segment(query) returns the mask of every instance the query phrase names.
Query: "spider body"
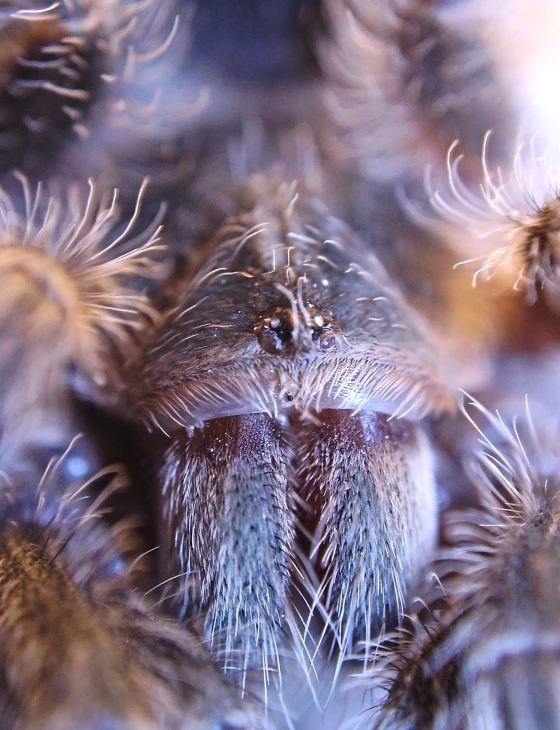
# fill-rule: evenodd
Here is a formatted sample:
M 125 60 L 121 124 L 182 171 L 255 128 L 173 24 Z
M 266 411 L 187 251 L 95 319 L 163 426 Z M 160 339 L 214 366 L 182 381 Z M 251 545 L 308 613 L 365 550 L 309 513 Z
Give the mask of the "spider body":
M 446 372 L 431 358 L 434 351 L 426 326 L 406 304 L 375 257 L 351 231 L 316 202 L 297 195 L 293 186 L 282 183 L 273 195 L 262 176 L 251 179 L 239 196 L 245 207 L 227 220 L 208 244 L 210 256 L 156 332 L 143 357 L 135 358 L 126 372 L 130 404 L 146 421 L 153 421 L 173 437 L 161 476 L 162 511 L 161 540 L 167 544 L 166 563 L 184 574 L 192 589 L 192 574 L 200 575 L 202 604 L 208 608 L 207 625 L 233 642 L 237 627 L 249 626 L 256 642 L 288 612 L 287 580 L 295 559 L 295 492 L 309 504 L 308 520 L 321 526 L 316 542 L 325 576 L 320 592 L 341 629 L 339 639 L 344 650 L 351 644 L 354 631 L 375 631 L 395 619 L 435 540 L 435 499 L 429 446 L 415 421 L 424 414 L 454 407 L 446 391 Z M 350 499 L 357 517 L 346 525 L 344 504 Z M 377 513 L 377 523 L 359 522 L 358 514 Z M 340 453 L 340 459 L 328 459 L 329 450 Z M 266 603 L 275 610 L 267 617 Z
M 559 469 L 553 447 L 544 461 L 498 423 L 498 447 L 483 457 L 471 434 L 487 432 L 456 414 L 457 387 L 477 387 L 493 408 L 525 388 L 545 408 L 555 391 L 554 364 L 545 371 L 550 393 L 541 393 L 536 377 L 559 342 L 556 316 L 539 294 L 556 276 L 556 179 L 548 154 L 534 157 L 534 174 L 524 180 L 511 142 L 524 111 L 528 135 L 554 127 L 554 112 L 528 93 L 547 57 L 523 26 L 526 66 L 511 59 L 508 33 L 524 12 L 485 32 L 495 13 L 480 0 L 449 2 L 333 0 L 322 3 L 248 3 L 254 13 L 200 3 L 193 16 L 183 3 L 70 0 L 45 6 L 17 1 L 0 11 L 0 129 L 6 154 L 0 161 L 0 471 L 0 730 L 153 730 L 357 727 L 410 728 L 503 728 L 514 716 L 555 728 L 557 705 L 536 700 L 556 679 L 556 590 L 549 580 L 557 564 L 557 504 L 542 484 L 556 484 Z M 518 253 L 535 308 L 501 288 L 471 290 L 472 272 L 454 266 L 459 251 L 478 257 L 481 238 L 488 268 Z M 374 705 L 386 679 L 387 694 L 374 713 L 363 714 L 362 687 L 348 692 L 357 702 L 347 709 L 339 675 L 355 670 L 357 658 Z M 425 631 L 408 635 L 400 626 L 415 609 L 414 591 L 420 591 L 427 613 L 417 614 Z M 465 504 L 482 508 L 457 520 L 437 513 Z M 434 571 L 447 593 L 434 596 L 421 579 Z M 478 453 L 484 474 L 462 467 L 464 454 Z M 553 29 L 558 12 L 543 0 L 538 6 Z M 517 677 L 534 679 L 515 707 Z M 456 136 L 465 153 L 460 172 L 453 156 Z M 487 131 L 492 126 L 497 140 L 490 160 Z M 268 57 L 263 72 L 253 66 L 257 55 Z M 246 44 L 219 41 L 238 32 Z M 72 436 L 85 432 L 83 454 Z M 378 635 L 396 625 L 386 644 Z M 193 33 L 192 55 L 182 41 Z M 489 223 L 492 236 L 476 236 Z

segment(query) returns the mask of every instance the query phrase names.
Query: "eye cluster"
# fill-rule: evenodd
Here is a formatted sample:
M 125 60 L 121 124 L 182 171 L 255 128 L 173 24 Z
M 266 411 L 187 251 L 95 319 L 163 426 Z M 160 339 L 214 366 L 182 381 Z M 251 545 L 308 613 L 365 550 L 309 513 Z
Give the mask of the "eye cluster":
M 310 340 L 319 351 L 328 351 L 336 347 L 336 337 L 333 331 L 333 325 L 332 318 L 327 315 L 320 314 L 318 309 L 309 304 L 305 308 L 305 315 L 303 325 L 294 320 L 294 315 L 292 309 L 275 308 L 270 314 L 263 317 L 255 326 L 255 331 L 261 348 L 270 354 L 291 353 L 297 350 L 303 353 Z
M 421 2 L 417 0 L 247 0 L 246 7 L 181 0 L 5 0 L 0 9 L 0 727 L 4 730 L 288 730 L 485 730 L 555 728 L 560 721 L 560 597 L 557 589 L 560 373 L 557 111 L 545 82 L 559 63 L 560 14 L 553 0 Z

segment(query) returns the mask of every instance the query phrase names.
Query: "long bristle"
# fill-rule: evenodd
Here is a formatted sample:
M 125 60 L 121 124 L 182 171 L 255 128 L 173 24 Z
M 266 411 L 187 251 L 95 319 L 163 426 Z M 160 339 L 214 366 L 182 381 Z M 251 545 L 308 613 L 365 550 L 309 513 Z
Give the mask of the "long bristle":
M 551 304 L 557 300 L 559 280 L 559 193 L 558 152 L 550 146 L 540 150 L 536 140 L 520 146 L 510 165 L 492 167 L 489 161 L 490 132 L 485 137 L 482 155 L 482 179 L 477 190 L 470 187 L 461 178 L 462 155 L 456 153 L 460 145 L 456 142 L 449 149 L 447 163 L 447 179 L 444 183 L 433 174 L 427 177 L 427 191 L 434 214 L 424 213 L 419 206 L 405 199 L 404 204 L 412 218 L 423 227 L 439 236 L 446 245 L 459 257 L 465 257 L 456 266 L 469 266 L 474 270 L 473 281 L 495 279 L 502 284 L 524 292 L 529 303 L 534 303 L 540 291 L 544 289 Z
M 37 180 L 37 172 L 54 163 L 60 176 L 70 170 L 73 177 L 99 175 L 103 167 L 141 142 L 160 140 L 182 128 L 193 104 L 197 107 L 198 92 L 178 94 L 171 80 L 180 75 L 188 40 L 189 12 L 183 4 L 183 23 L 178 16 L 179 3 L 125 0 L 68 0 L 43 6 L 9 0 L 0 13 L 0 39 L 4 46 L 0 59 L 0 127 L 3 137 L 3 153 L 0 170 L 4 172 L 16 167 Z
M 414 0 L 384 0 L 374 4 L 357 0 L 332 0 L 328 3 L 333 41 L 324 45 L 322 56 L 330 83 L 326 102 L 339 129 L 338 140 L 342 159 L 357 165 L 366 176 L 379 180 L 420 178 L 426 164 L 443 167 L 446 149 L 457 135 L 474 158 L 486 130 L 491 127 L 510 131 L 507 118 L 508 100 L 501 86 L 493 76 L 492 59 L 483 43 L 471 32 L 478 10 L 467 3 L 441 8 L 439 3 Z M 478 112 L 472 114 L 473 104 Z
M 99 195 L 92 181 L 87 187 L 70 187 L 65 198 L 52 197 L 40 185 L 33 194 L 27 181 L 20 177 L 24 194 L 24 206 L 19 205 L 4 192 L 0 191 L 0 276 L 2 283 L 0 301 L 4 382 L 8 402 L 21 400 L 18 407 L 21 411 L 28 402 L 40 401 L 42 391 L 56 399 L 56 391 L 69 387 L 68 368 L 72 364 L 96 387 L 105 385 L 111 368 L 133 348 L 137 332 L 152 322 L 156 316 L 142 291 L 137 288 L 138 281 L 159 275 L 155 259 L 159 250 L 158 239 L 160 228 L 158 220 L 144 230 L 137 221 L 147 181 L 139 191 L 135 212 L 128 221 L 121 222 L 117 190 Z

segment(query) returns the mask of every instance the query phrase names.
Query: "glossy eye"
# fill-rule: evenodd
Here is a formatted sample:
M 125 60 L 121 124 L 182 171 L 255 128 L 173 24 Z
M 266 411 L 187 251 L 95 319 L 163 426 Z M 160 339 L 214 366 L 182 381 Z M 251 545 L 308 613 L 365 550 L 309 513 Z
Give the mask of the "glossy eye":
M 270 354 L 278 354 L 289 350 L 292 340 L 294 330 L 290 312 L 281 311 L 271 316 L 264 317 L 255 327 L 255 331 L 259 344 L 264 351 Z
M 333 332 L 330 332 L 320 335 L 319 340 L 319 346 L 322 351 L 327 351 L 331 350 L 336 347 L 336 338 Z

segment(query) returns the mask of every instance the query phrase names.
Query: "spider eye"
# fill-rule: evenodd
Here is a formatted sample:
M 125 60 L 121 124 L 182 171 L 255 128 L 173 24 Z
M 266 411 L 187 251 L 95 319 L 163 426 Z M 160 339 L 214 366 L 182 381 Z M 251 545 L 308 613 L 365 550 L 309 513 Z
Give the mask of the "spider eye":
M 319 342 L 319 346 L 322 351 L 328 351 L 333 349 L 336 345 L 336 338 L 333 332 L 327 332 L 320 337 Z
M 270 354 L 277 354 L 287 350 L 292 341 L 293 329 L 293 325 L 290 318 L 289 313 L 280 313 L 272 316 L 262 318 L 260 322 L 255 327 L 256 336 L 260 346 L 266 352 Z

